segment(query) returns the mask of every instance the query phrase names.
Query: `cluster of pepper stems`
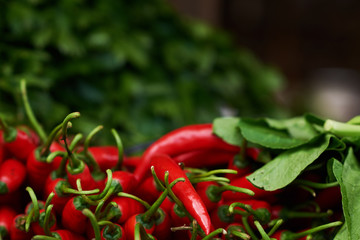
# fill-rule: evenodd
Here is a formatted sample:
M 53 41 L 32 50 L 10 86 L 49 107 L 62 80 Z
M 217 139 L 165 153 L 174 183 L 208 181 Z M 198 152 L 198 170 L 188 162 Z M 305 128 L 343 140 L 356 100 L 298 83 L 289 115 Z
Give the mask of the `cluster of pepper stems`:
M 25 83 L 22 83 L 22 93 L 26 111 L 32 126 L 9 126 L 1 119 L 0 142 L 0 239 L 22 240 L 33 239 L 43 240 L 60 239 L 106 239 L 110 240 L 121 239 L 156 239 L 160 240 L 173 239 L 245 239 L 264 240 L 277 239 L 285 240 L 296 239 L 306 239 L 318 232 L 330 232 L 343 223 L 331 208 L 337 209 L 341 200 L 338 185 L 321 189 L 316 196 L 309 196 L 312 188 L 305 184 L 298 187 L 273 191 L 265 191 L 252 185 L 246 178 L 256 167 L 262 164 L 261 158 L 265 156 L 264 151 L 254 147 L 230 145 L 212 133 L 212 124 L 199 124 L 186 126 L 172 131 L 155 141 L 138 156 L 125 156 L 121 140 L 115 129 L 111 130 L 116 144 L 104 146 L 92 145 L 92 141 L 94 135 L 102 129 L 101 125 L 97 127 L 85 137 L 81 134 L 67 134 L 74 119 L 81 115 L 77 112 L 71 113 L 47 136 L 36 120 L 27 101 Z M 290 201 L 297 202 L 296 206 L 283 204 Z M 316 222 L 316 226 L 310 225 Z

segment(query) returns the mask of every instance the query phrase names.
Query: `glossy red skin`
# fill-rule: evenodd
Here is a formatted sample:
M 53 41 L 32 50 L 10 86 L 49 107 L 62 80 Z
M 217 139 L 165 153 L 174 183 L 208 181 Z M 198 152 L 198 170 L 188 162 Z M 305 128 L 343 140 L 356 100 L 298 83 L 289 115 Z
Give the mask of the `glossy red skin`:
M 11 226 L 13 221 L 17 214 L 15 210 L 12 208 L 8 206 L 0 206 L 0 227 L 4 227 L 2 228 L 6 229 L 7 233 L 3 236 L 1 237 L 5 238 L 5 236 L 9 236 L 10 234 Z
M 72 188 L 77 189 L 77 185 L 76 183 L 77 179 L 81 179 L 81 185 L 83 190 L 92 190 L 97 188 L 99 186 L 98 185 L 91 174 L 89 167 L 85 164 L 84 163 L 84 168 L 81 173 L 73 174 L 68 171 L 68 166 L 66 169 L 68 180 Z
M 249 174 L 245 175 L 245 176 L 235 179 L 230 182 L 230 186 L 231 185 L 238 187 L 245 188 L 252 190 L 255 194 L 254 196 L 251 196 L 245 193 L 228 191 L 223 192 L 222 196 L 224 200 L 232 200 L 253 199 L 263 199 L 274 195 L 280 192 L 281 190 L 270 191 L 266 191 L 256 187 L 246 178 Z
M 212 231 L 211 219 L 205 205 L 188 178 L 185 173 L 176 162 L 166 155 L 155 155 L 151 160 L 151 164 L 154 168 L 156 174 L 160 180 L 164 181 L 165 172 L 169 172 L 169 183 L 170 183 L 179 178 L 183 178 L 186 180 L 183 182 L 179 182 L 174 185 L 172 189 L 174 193 L 184 205 L 186 209 L 194 218 L 199 224 L 199 225 L 207 235 Z
M 38 220 L 37 222 L 32 222 L 31 227 L 33 231 L 34 235 L 45 235 L 44 229 L 43 228 L 40 224 Z M 56 230 L 58 228 L 55 215 L 54 214 L 52 218 L 54 221 L 51 227 L 50 226 L 50 231 L 52 232 Z M 42 209 L 38 212 L 40 212 L 40 215 L 45 215 L 45 209 Z
M 17 133 L 15 138 L 13 141 L 7 142 L 3 139 L 4 144 L 4 148 L 16 158 L 24 162 L 25 162 L 28 157 L 31 153 L 37 146 L 36 142 L 33 141 L 35 140 L 24 131 L 17 129 Z M 1 130 L 1 132 L 0 137 L 3 138 L 3 134 Z
M 115 171 L 112 173 L 112 177 L 113 181 L 116 181 L 122 186 L 123 192 L 129 193 L 133 191 L 133 186 L 135 186 L 137 185 L 135 176 L 131 173 L 126 171 L 117 170 L 119 171 Z M 106 180 L 105 181 L 106 183 Z
M 225 142 L 220 138 L 213 134 L 212 124 L 198 124 L 194 125 L 191 125 L 179 128 L 163 136 L 148 147 L 142 156 L 141 164 L 136 168 L 134 172 L 135 176 L 140 183 L 144 179 L 145 175 L 149 172 L 151 164 L 151 160 L 154 154 L 166 154 L 170 156 L 175 156 L 183 153 L 197 150 L 214 149 L 219 149 L 227 151 L 237 151 L 240 149 L 237 147 L 229 144 Z
M 121 229 L 122 235 L 120 238 L 116 238 L 116 240 L 126 240 L 125 232 L 122 226 L 118 224 L 115 224 L 117 227 Z M 101 240 L 109 240 L 109 238 L 104 237 L 104 232 L 105 226 L 101 231 Z M 115 238 L 111 238 L 111 240 L 115 240 Z
M 61 240 L 86 240 L 83 236 L 70 231 L 65 229 L 60 229 L 53 232 L 57 233 L 60 236 Z
M 158 190 L 154 179 L 152 176 L 148 176 L 142 183 L 140 183 L 136 191 L 138 193 L 137 195 L 142 199 L 149 203 L 151 203 L 155 202 L 162 193 L 162 191 Z
M 170 213 L 171 209 L 173 206 L 174 202 L 168 197 L 166 197 L 160 206 L 166 213 Z
M 10 239 L 13 240 L 31 240 L 32 236 L 34 235 L 31 228 L 30 228 L 29 232 L 25 232 L 27 231 L 20 229 L 21 225 L 25 224 L 24 220 L 20 220 L 23 219 L 24 219 L 25 215 L 23 214 L 19 214 L 15 216 L 11 224 L 10 235 Z
M 66 204 L 62 212 L 61 219 L 63 227 L 75 233 L 80 234 L 84 234 L 86 230 L 87 224 L 87 218 L 82 212 L 82 210 L 89 206 L 84 206 L 82 205 L 77 209 L 75 205 L 74 206 L 74 201 L 76 197 L 72 197 Z
M 67 182 L 67 180 L 63 178 L 57 178 L 53 179 L 51 175 L 51 173 L 47 178 L 43 193 L 44 199 L 46 199 L 52 191 L 54 195 L 51 201 L 53 205 L 53 209 L 57 214 L 61 214 L 65 205 L 73 196 L 73 194 L 65 194 L 58 191 L 57 186 L 58 186 L 63 182 Z
M 26 170 L 25 165 L 21 162 L 15 159 L 6 159 L 0 166 L 0 182 L 1 182 L 5 183 L 7 187 L 7 192 L 4 194 L 14 192 L 19 189 L 19 188 L 24 182 L 26 178 Z M 0 196 L 2 195 L 1 193 Z
M 110 169 L 114 168 L 117 164 L 119 160 L 118 149 L 116 146 L 93 146 L 88 148 L 88 150 L 103 172 L 104 172 L 108 169 Z
M 32 151 L 32 152 L 28 157 L 26 164 L 26 168 L 28 175 L 28 185 L 33 188 L 33 190 L 37 193 L 42 193 L 46 180 L 52 170 L 52 164 L 50 163 L 45 162 L 45 159 L 39 159 L 40 157 L 40 153 L 41 149 L 37 148 Z
M 151 234 L 154 236 L 159 240 L 166 240 L 170 239 L 171 233 L 171 229 L 170 231 L 171 225 L 171 216 L 165 210 L 160 207 L 159 210 L 162 211 L 163 216 L 161 217 L 163 218 L 155 219 L 155 229 L 153 233 Z
M 50 152 L 52 152 L 61 151 L 66 152 L 66 150 L 59 142 L 55 141 L 50 145 Z M 60 156 L 58 156 L 54 158 L 51 164 L 52 171 L 58 169 L 62 160 L 62 157 Z
M 135 214 L 137 215 L 132 215 L 125 223 L 124 227 L 125 237 L 126 235 L 126 240 L 134 240 L 135 232 L 135 227 L 138 222 L 136 218 L 139 214 Z M 155 224 L 154 224 L 149 228 L 148 228 L 145 226 L 144 225 L 145 230 L 148 234 L 152 234 L 154 232 L 155 228 Z
M 113 221 L 119 224 L 123 224 L 124 223 L 128 220 L 127 219 L 136 214 L 143 213 L 145 210 L 144 206 L 140 203 L 137 201 L 130 198 L 122 197 L 116 197 L 118 196 L 111 198 L 111 201 L 117 203 L 118 207 L 118 208 L 122 214 L 120 218 Z
M 123 166 L 124 166 L 129 169 L 129 168 L 132 169 L 136 168 L 140 163 L 141 165 L 141 161 L 142 157 L 140 156 L 124 156 L 123 161 Z
M 174 161 L 178 163 L 182 163 L 187 167 L 201 168 L 206 167 L 210 167 L 227 164 L 231 161 L 236 154 L 238 152 L 225 151 L 217 149 L 206 149 L 204 150 L 196 150 L 180 154 L 173 157 Z
M 209 212 L 210 212 L 214 209 L 215 209 L 218 203 L 219 202 L 213 202 L 209 197 L 207 191 L 210 186 L 219 186 L 219 184 L 209 181 L 205 181 L 207 182 L 203 182 L 197 183 L 195 188 L 197 192 L 203 201 L 208 211 Z

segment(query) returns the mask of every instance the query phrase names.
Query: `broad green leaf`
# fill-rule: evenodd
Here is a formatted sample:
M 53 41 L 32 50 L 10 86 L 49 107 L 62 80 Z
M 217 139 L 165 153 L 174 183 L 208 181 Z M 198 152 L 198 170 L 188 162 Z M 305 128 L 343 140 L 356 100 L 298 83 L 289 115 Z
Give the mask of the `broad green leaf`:
M 242 138 L 238 125 L 240 118 L 234 117 L 224 117 L 220 118 L 216 118 L 213 122 L 213 130 L 214 134 L 221 138 L 228 143 L 234 145 L 241 146 L 243 138 Z
M 288 149 L 296 147 L 301 145 L 307 142 L 313 138 L 317 135 L 316 131 L 301 118 L 293 118 L 295 119 L 285 120 L 261 119 L 241 119 L 239 124 L 243 137 L 249 141 L 263 146 L 268 148 L 279 149 Z
M 298 147 L 290 149 L 281 153 L 277 156 L 271 161 L 251 174 L 246 178 L 253 184 L 258 187 L 269 191 L 273 191 L 284 187 L 291 183 L 298 175 L 302 173 L 303 170 L 313 162 L 328 148 L 330 143 L 333 136 L 329 135 L 321 135 L 310 142 Z
M 343 165 L 338 161 L 334 161 L 333 168 L 334 174 L 338 181 L 339 182 L 342 196 L 343 213 L 345 217 L 345 221 L 347 229 L 347 233 L 348 239 L 360 239 L 360 217 L 359 219 L 360 211 L 360 165 L 357 158 L 355 156 L 352 148 L 349 148 L 349 150 Z
M 347 225 L 345 224 L 344 223 L 339 231 L 336 235 L 334 239 L 335 240 L 342 240 L 351 239 L 348 236 L 348 234 Z

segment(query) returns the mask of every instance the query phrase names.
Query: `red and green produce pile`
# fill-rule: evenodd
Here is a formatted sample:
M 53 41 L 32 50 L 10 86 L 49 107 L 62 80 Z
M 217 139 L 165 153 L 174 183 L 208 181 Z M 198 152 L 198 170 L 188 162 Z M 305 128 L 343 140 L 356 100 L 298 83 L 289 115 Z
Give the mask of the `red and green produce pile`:
M 254 118 L 218 118 L 211 123 L 184 126 L 166 134 L 154 142 L 137 157 L 124 154 L 120 136 L 113 129 L 114 144 L 105 146 L 94 144 L 93 138 L 102 128 L 101 124 L 86 136 L 72 131 L 72 125 L 81 124 L 80 112 L 72 112 L 47 135 L 26 106 L 31 126 L 12 126 L 1 120 L 0 160 L 0 239 L 137 239 L 282 239 L 360 239 L 358 194 L 360 190 L 358 153 L 360 144 L 360 119 L 356 117 L 347 123 L 325 120 L 310 114 L 288 119 Z M 23 95 L 26 104 L 25 89 Z

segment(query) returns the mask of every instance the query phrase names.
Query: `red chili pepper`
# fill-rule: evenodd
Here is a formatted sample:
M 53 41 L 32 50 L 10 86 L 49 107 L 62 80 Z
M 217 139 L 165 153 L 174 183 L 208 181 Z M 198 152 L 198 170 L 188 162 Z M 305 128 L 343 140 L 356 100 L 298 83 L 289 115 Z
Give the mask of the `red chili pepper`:
M 57 223 L 56 217 L 54 214 L 50 213 L 49 223 L 48 221 L 49 226 L 45 226 L 46 223 L 44 222 L 46 213 L 46 210 L 44 209 L 40 209 L 39 213 L 39 217 L 38 221 L 34 222 L 31 223 L 31 227 L 35 235 L 41 235 L 46 234 L 45 232 L 45 228 L 47 228 L 51 231 L 53 231 L 57 229 L 58 228 Z
M 207 167 L 211 167 L 220 165 L 227 164 L 232 160 L 236 153 L 237 152 L 226 151 L 215 149 L 206 149 L 204 150 L 198 150 L 187 152 L 177 155 L 173 157 L 174 161 L 178 163 L 182 163 L 187 167 L 200 168 Z
M 210 213 L 213 226 L 217 229 L 218 228 L 226 228 L 229 224 L 234 223 L 241 223 L 241 217 L 240 215 L 232 214 L 229 211 L 229 206 L 230 204 L 221 203 L 214 209 Z
M 5 194 L 14 192 L 19 189 L 19 188 L 24 182 L 26 178 L 26 169 L 23 163 L 15 159 L 6 159 L 0 166 L 0 196 Z
M 248 190 L 249 189 L 240 188 L 229 185 L 225 185 L 221 186 L 215 182 L 211 181 L 207 181 L 205 182 L 201 182 L 197 183 L 196 188 L 195 188 L 199 195 L 201 197 L 205 204 L 208 211 L 211 212 L 217 205 L 222 199 L 222 193 L 229 190 L 237 192 L 240 192 L 245 193 L 252 196 L 253 195 L 252 191 Z
M 115 146 L 93 146 L 88 148 L 88 150 L 92 156 L 93 158 L 99 166 L 101 170 L 105 172 L 107 169 L 111 169 L 117 166 L 119 159 L 118 148 Z
M 153 177 L 151 176 L 147 177 L 142 183 L 139 184 L 136 191 L 138 196 L 145 201 L 149 203 L 153 203 L 161 194 L 162 192 L 156 185 L 156 183 Z
M 127 240 L 134 240 L 135 227 L 138 222 L 141 222 L 141 215 L 137 214 L 132 216 L 125 222 L 124 228 L 126 237 Z M 145 224 L 144 226 L 145 230 L 148 234 L 152 234 L 154 232 L 155 228 L 155 223 L 152 221 L 148 223 L 150 224 Z
M 151 164 L 154 168 L 156 174 L 160 180 L 164 181 L 165 172 L 169 172 L 169 181 L 172 182 L 179 178 L 183 178 L 186 180 L 184 182 L 180 182 L 173 187 L 172 190 L 176 196 L 180 199 L 186 209 L 190 214 L 199 224 L 199 226 L 204 230 L 205 234 L 209 234 L 212 230 L 211 220 L 208 212 L 204 203 L 201 198 L 195 190 L 193 186 L 183 170 L 169 156 L 165 155 L 155 155 L 151 160 Z
M 171 233 L 170 229 L 171 225 L 171 218 L 168 212 L 160 207 L 159 209 L 157 218 L 155 220 L 155 224 L 156 226 L 154 232 L 151 234 L 159 240 L 166 240 L 170 238 Z
M 139 165 L 140 165 L 142 161 L 141 162 L 142 156 L 124 156 L 123 162 L 123 166 L 127 168 L 128 170 L 129 168 L 129 171 L 134 169 Z
M 117 204 L 116 208 L 113 208 L 111 212 L 105 218 L 109 219 L 116 218 L 112 220 L 118 224 L 122 224 L 125 223 L 127 219 L 131 217 L 133 215 L 138 214 L 144 212 L 145 208 L 142 204 L 135 200 L 130 198 L 122 197 L 115 196 L 110 199 L 111 202 L 115 202 Z
M 25 227 L 26 215 L 24 214 L 19 214 L 15 216 L 12 222 L 10 230 L 10 239 L 13 240 L 29 240 L 32 238 L 33 234 L 31 227 L 29 232 L 27 232 L 25 231 Z
M 246 232 L 243 225 L 239 223 L 231 223 L 224 229 L 226 230 L 226 234 L 223 234 L 222 239 L 223 240 L 229 240 L 246 239 L 250 239 L 250 237 Z
M 37 146 L 32 137 L 22 130 L 11 127 L 8 127 L 1 119 L 0 121 L 0 125 L 2 126 L 3 130 L 4 131 L 0 131 L 0 136 L 3 140 L 4 148 L 16 158 L 24 162 L 25 162 L 30 153 L 34 150 Z
M 135 186 L 137 185 L 137 181 L 135 177 L 132 173 L 125 171 L 117 170 L 119 171 L 114 171 L 112 174 L 112 180 L 114 185 L 114 182 L 117 182 L 119 187 L 121 187 L 121 189 L 118 189 L 117 193 L 118 192 L 122 191 L 123 192 L 129 193 L 133 191 L 133 186 Z M 106 183 L 107 179 L 107 177 L 105 181 Z
M 51 234 L 55 237 L 62 240 L 86 240 L 83 236 L 75 233 L 66 229 L 60 229 L 55 231 Z
M 86 225 L 87 220 L 87 216 L 83 215 L 82 210 L 89 207 L 89 204 L 85 202 L 82 196 L 75 196 L 77 197 L 72 197 L 66 204 L 63 209 L 61 217 L 62 225 L 67 229 L 71 231 L 76 233 L 81 234 L 85 233 L 87 224 Z
M 239 147 L 231 145 L 225 142 L 220 138 L 213 134 L 212 128 L 212 124 L 199 124 L 197 125 L 192 125 L 183 127 L 175 130 L 165 135 L 150 145 L 144 153 L 142 157 L 142 163 L 136 168 L 134 173 L 136 178 L 140 181 L 144 178 L 146 173 L 150 170 L 150 164 L 151 159 L 154 154 L 166 154 L 170 156 L 175 156 L 187 152 L 198 150 L 213 149 L 217 149 L 227 151 L 232 151 L 236 152 L 239 151 Z
M 56 141 L 54 141 L 50 146 L 49 150 L 51 151 L 49 152 L 55 152 L 59 151 L 66 152 L 65 148 L 59 143 Z M 54 158 L 51 165 L 52 170 L 56 170 L 60 167 L 62 159 L 62 157 L 60 156 L 58 156 Z
M 8 206 L 0 206 L 0 236 L 2 239 L 6 239 L 7 236 L 10 236 L 10 233 L 12 222 L 16 216 L 17 215 L 16 211 L 12 208 Z
M 227 191 L 222 194 L 223 199 L 226 200 L 238 200 L 254 198 L 257 199 L 263 199 L 277 194 L 282 191 L 281 190 L 269 191 L 264 190 L 259 188 L 255 186 L 246 178 L 249 174 L 246 175 L 237 179 L 231 180 L 230 185 L 237 187 L 249 189 L 255 193 L 254 197 L 247 194 L 240 192 Z
M 172 226 L 179 227 L 179 226 L 188 225 L 190 224 L 190 220 L 184 211 L 184 210 L 179 207 L 180 206 L 175 203 L 172 203 L 172 206 L 169 212 Z

